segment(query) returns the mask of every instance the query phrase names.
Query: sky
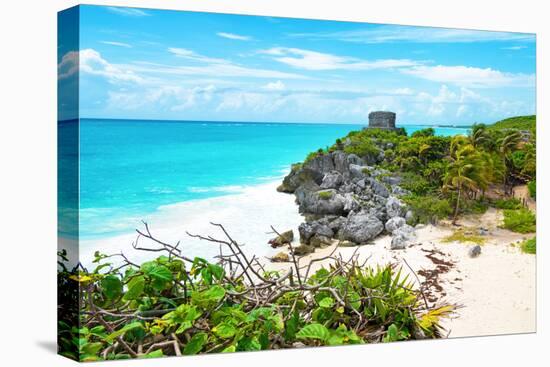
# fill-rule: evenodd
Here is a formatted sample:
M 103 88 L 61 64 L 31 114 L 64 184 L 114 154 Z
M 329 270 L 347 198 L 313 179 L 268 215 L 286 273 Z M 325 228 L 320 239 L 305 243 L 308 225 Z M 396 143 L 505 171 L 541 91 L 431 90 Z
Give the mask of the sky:
M 370 111 L 385 110 L 397 112 L 397 124 L 448 124 L 469 125 L 476 122 L 490 123 L 511 116 L 535 114 L 536 43 L 534 34 L 483 31 L 315 20 L 99 6 L 80 6 L 80 42 L 65 42 L 69 36 L 60 35 L 58 47 L 58 69 L 60 88 L 72 78 L 79 78 L 79 117 L 106 118 L 229 121 L 344 123 L 366 123 Z

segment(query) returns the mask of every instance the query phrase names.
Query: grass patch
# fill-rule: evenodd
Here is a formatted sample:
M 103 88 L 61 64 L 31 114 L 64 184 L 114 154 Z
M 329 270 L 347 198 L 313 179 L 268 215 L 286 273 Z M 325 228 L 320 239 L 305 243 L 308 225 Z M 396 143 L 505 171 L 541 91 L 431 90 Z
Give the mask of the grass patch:
M 475 229 L 464 229 L 464 228 L 455 231 L 452 235 L 443 238 L 442 242 L 448 243 L 452 242 L 469 243 L 474 243 L 479 245 L 483 245 L 486 241 L 486 238 L 480 235 L 475 235 L 474 233 Z
M 513 210 L 504 210 L 504 222 L 502 227 L 517 233 L 532 233 L 536 232 L 536 217 L 534 213 L 529 210 L 525 208 Z
M 331 191 L 322 191 L 318 192 L 319 199 L 327 200 L 331 199 L 333 195 L 333 192 Z
M 536 254 L 536 238 L 532 238 L 522 242 L 520 246 L 522 252 L 529 254 Z

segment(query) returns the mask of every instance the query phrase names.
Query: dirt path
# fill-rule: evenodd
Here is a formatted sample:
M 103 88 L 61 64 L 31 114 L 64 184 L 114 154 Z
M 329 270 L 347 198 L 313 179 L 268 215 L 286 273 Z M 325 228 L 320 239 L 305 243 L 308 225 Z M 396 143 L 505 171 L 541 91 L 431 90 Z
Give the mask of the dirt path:
M 527 202 L 526 203 L 528 208 L 533 211 L 536 212 L 536 202 L 530 196 L 529 191 L 527 187 L 527 185 L 518 185 L 520 186 L 515 186 L 513 189 L 514 197 L 518 198 L 519 200 Z

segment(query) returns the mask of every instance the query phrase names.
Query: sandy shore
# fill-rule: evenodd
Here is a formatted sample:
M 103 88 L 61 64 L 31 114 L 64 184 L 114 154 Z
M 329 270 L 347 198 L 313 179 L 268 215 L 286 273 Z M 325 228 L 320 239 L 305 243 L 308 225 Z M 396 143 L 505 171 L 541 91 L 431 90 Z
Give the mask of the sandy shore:
M 225 239 L 219 228 L 211 226 L 210 222 L 223 224 L 233 238 L 243 245 L 243 249 L 248 254 L 253 254 L 263 259 L 276 253 L 267 243 L 273 236 L 270 226 L 274 226 L 278 231 L 293 229 L 298 234 L 297 227 L 304 219 L 298 212 L 293 195 L 276 192 L 276 188 L 280 183 L 280 179 L 269 183 L 246 187 L 239 193 L 211 198 L 189 201 L 160 207 L 156 212 L 143 219 L 148 223 L 154 236 L 163 241 L 174 244 L 180 241 L 180 247 L 186 256 L 191 257 L 199 256 L 212 261 L 220 253 L 217 245 L 189 237 L 186 232 Z M 148 260 L 159 254 L 134 250 L 131 245 L 136 238 L 136 233 L 130 230 L 130 233 L 104 238 L 94 238 L 80 241 L 80 260 L 85 264 L 89 264 L 93 259 L 93 254 L 96 250 L 109 254 L 122 252 L 137 262 Z M 140 221 L 136 219 L 135 228 L 144 228 Z M 153 245 L 142 238 L 139 245 Z
M 437 226 L 428 225 L 417 229 L 418 244 L 403 250 L 390 250 L 391 237 L 385 236 L 376 239 L 373 244 L 359 247 L 339 247 L 334 254 L 348 260 L 356 250 L 360 260 L 369 258 L 370 265 L 392 263 L 401 265 L 406 273 L 420 286 L 404 261 L 413 269 L 422 284 L 430 304 L 435 304 L 444 300 L 461 306 L 454 317 L 443 324 L 451 337 L 459 337 L 534 332 L 536 328 L 536 256 L 521 253 L 515 243 L 534 235 L 522 235 L 498 228 L 501 220 L 501 212 L 491 208 L 482 216 L 465 218 L 461 224 L 466 227 L 473 227 L 481 225 L 489 230 L 481 254 L 475 258 L 469 258 L 468 251 L 473 244 L 453 242 L 447 243 L 441 240 L 451 234 L 457 228 L 445 223 Z M 332 252 L 337 245 L 333 245 L 301 258 L 299 264 L 306 264 L 312 259 L 326 256 Z M 289 263 L 273 263 L 268 266 L 274 269 L 288 268 Z M 318 262 L 314 266 L 318 268 L 323 265 Z

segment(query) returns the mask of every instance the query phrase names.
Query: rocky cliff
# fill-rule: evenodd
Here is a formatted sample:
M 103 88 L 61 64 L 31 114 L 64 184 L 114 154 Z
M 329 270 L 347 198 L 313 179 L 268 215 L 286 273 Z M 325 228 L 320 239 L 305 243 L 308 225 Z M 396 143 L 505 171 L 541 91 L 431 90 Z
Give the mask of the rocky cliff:
M 385 170 L 368 165 L 373 159 L 363 158 L 337 150 L 329 153 L 320 154 L 302 164 L 293 165 L 290 174 L 285 177 L 277 190 L 294 194 L 301 214 L 305 216 L 305 222 L 299 226 L 299 231 L 301 246 L 296 249 L 296 253 L 303 254 L 311 252 L 317 247 L 322 247 L 330 243 L 335 239 L 340 240 L 341 245 L 348 246 L 367 244 L 376 237 L 384 233 L 392 234 L 392 249 L 404 248 L 414 240 L 414 229 L 405 222 L 411 214 L 406 205 L 398 198 L 408 192 L 400 187 L 401 178 Z

